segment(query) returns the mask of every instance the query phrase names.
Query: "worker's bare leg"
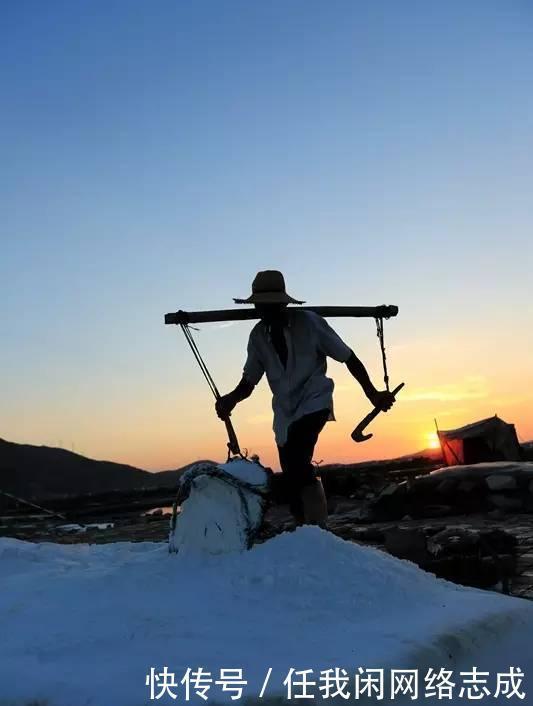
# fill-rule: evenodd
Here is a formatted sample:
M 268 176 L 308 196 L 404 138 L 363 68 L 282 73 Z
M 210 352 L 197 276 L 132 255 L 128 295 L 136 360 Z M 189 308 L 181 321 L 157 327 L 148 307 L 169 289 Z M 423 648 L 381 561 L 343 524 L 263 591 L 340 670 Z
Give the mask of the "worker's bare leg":
M 327 524 L 327 503 L 323 487 L 321 480 L 318 477 L 314 483 L 307 485 L 302 488 L 301 496 L 304 514 L 304 522 L 307 524 L 314 524 L 325 528 Z
M 286 443 L 282 446 L 278 446 L 281 466 L 287 480 L 291 497 L 290 506 L 291 512 L 297 524 L 315 524 L 325 527 L 327 520 L 327 504 L 323 487 L 321 481 L 316 477 L 316 473 L 312 463 L 313 452 L 320 432 L 330 415 L 330 410 L 326 408 L 302 417 L 290 425 L 288 429 Z

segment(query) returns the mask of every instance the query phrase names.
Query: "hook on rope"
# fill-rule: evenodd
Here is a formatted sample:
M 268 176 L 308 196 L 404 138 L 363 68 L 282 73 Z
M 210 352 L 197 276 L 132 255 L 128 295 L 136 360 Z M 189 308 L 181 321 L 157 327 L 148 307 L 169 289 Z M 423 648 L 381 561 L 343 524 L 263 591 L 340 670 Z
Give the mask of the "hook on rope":
M 376 407 L 356 426 L 351 435 L 351 438 L 356 442 L 362 442 L 370 439 L 373 435 L 372 433 L 368 434 L 364 434 L 365 429 L 383 410 L 377 407 Z M 398 392 L 404 387 L 405 383 L 403 382 L 392 391 L 392 395 L 395 397 Z
M 378 416 L 382 409 L 377 407 L 366 415 L 362 421 L 356 426 L 351 435 L 351 437 L 354 441 L 359 443 L 371 439 L 374 434 L 365 434 L 364 431 L 369 424 Z M 384 381 L 387 392 L 390 392 L 386 353 L 384 340 L 383 317 L 379 315 L 376 319 L 377 336 L 379 340 L 384 374 Z M 390 393 L 395 397 L 399 391 L 403 388 L 405 383 L 401 383 Z

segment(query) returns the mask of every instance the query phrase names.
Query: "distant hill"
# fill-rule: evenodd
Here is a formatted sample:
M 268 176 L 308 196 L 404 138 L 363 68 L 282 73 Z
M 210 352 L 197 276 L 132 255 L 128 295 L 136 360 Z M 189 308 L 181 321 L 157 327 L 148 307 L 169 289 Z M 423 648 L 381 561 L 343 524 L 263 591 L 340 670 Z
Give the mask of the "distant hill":
M 330 463 L 319 466 L 321 470 L 349 470 L 372 469 L 372 467 L 380 468 L 384 466 L 394 466 L 399 464 L 414 465 L 418 463 L 422 465 L 441 462 L 442 458 L 442 453 L 439 447 L 436 449 L 427 449 L 414 453 L 399 457 L 387 459 L 381 459 L 342 463 Z
M 406 455 L 393 460 L 399 461 L 406 460 L 413 460 L 419 458 L 431 459 L 437 461 L 443 459 L 441 447 L 435 448 L 430 448 L 411 454 Z
M 200 459 L 175 470 L 171 470 L 149 473 L 149 475 L 153 477 L 155 486 L 160 487 L 176 487 L 179 477 L 191 467 L 199 463 L 205 463 L 216 464 L 216 462 L 208 459 Z
M 68 495 L 79 495 L 117 490 L 129 491 L 141 488 L 176 487 L 179 478 L 193 463 L 178 469 L 152 473 L 132 466 L 106 461 L 97 461 L 61 448 L 20 444 L 0 439 L 0 490 L 31 500 L 36 500 Z M 441 457 L 440 449 L 428 449 L 416 453 L 385 461 L 369 461 L 350 464 L 326 464 L 320 469 L 332 471 L 351 471 L 383 465 L 392 467 L 398 464 L 412 465 L 418 463 L 438 463 Z M 522 444 L 526 459 L 533 460 L 533 441 Z
M 97 461 L 61 448 L 19 444 L 0 439 L 0 490 L 29 499 L 40 499 L 63 495 L 74 495 L 115 490 L 130 490 L 144 487 L 148 488 L 160 486 L 174 487 L 179 477 L 189 466 L 179 469 L 157 473 L 153 473 L 127 465 L 106 461 Z

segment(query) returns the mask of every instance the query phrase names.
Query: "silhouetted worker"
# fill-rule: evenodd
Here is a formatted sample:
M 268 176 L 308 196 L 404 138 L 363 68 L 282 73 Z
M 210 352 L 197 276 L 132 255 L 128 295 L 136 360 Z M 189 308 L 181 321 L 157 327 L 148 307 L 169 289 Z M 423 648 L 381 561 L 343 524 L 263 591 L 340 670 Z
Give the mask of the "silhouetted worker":
M 383 411 L 389 410 L 395 401 L 390 392 L 376 390 L 363 364 L 322 317 L 305 309 L 287 308 L 288 304 L 304 304 L 286 294 L 284 277 L 280 271 L 268 270 L 257 273 L 252 285 L 252 295 L 246 299 L 235 299 L 235 303 L 253 303 L 261 318 L 250 333 L 242 379 L 235 389 L 216 402 L 216 412 L 221 419 L 227 418 L 239 401 L 248 398 L 265 372 L 273 395 L 272 404 L 274 415 L 273 428 L 278 449 L 281 468 L 288 484 L 291 510 L 297 522 L 325 526 L 327 519 L 327 508 L 324 490 L 312 464 L 313 453 L 319 434 L 327 421 L 335 419 L 333 412 L 333 380 L 326 376 L 326 356 L 346 364 L 372 404 Z

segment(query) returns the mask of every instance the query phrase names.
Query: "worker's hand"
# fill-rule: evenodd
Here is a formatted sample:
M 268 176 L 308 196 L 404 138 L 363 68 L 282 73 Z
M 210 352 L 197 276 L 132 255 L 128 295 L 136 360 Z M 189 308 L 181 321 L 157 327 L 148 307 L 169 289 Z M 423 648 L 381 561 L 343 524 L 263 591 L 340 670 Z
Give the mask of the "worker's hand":
M 369 399 L 373 405 L 381 411 L 385 412 L 389 410 L 395 402 L 395 398 L 392 393 L 386 390 L 382 391 L 376 391 L 370 395 L 369 394 Z
M 215 404 L 215 408 L 216 412 L 220 419 L 224 420 L 229 417 L 236 404 L 232 395 L 228 394 L 220 397 Z

